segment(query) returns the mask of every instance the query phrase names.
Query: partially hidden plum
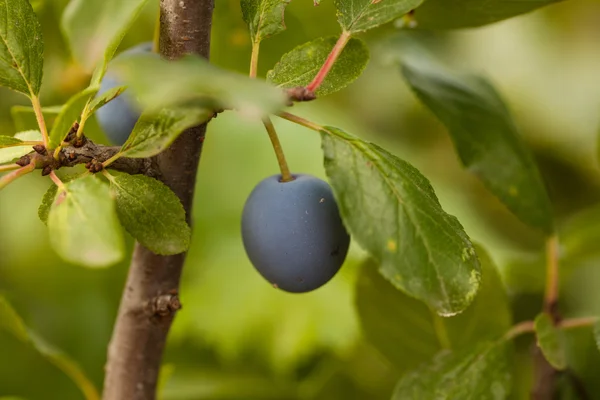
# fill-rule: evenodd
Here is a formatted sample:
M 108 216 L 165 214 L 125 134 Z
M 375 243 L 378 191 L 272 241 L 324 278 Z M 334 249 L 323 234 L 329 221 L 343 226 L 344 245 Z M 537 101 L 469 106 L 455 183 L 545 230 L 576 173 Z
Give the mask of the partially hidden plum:
M 118 145 L 122 145 L 127 140 L 140 116 L 141 112 L 138 108 L 135 102 L 127 91 L 125 92 L 102 107 L 96 113 L 97 121 L 111 143 Z M 124 85 L 111 70 L 110 65 L 102 81 L 97 95 L 100 95 L 111 89 Z M 152 53 L 152 42 L 146 42 L 126 50 L 118 55 L 115 59 L 121 59 L 134 54 L 145 53 Z

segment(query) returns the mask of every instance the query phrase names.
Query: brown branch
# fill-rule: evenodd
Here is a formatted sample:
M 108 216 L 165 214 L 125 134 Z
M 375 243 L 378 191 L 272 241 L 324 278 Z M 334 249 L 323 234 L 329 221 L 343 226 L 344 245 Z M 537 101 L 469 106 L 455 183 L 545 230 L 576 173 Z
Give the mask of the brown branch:
M 136 244 L 130 269 L 109 348 L 103 396 L 103 400 L 149 400 L 154 399 L 162 355 L 168 333 L 177 309 L 182 305 L 172 297 L 177 295 L 185 254 L 159 257 L 140 245 Z M 174 59 L 188 53 L 194 53 L 209 58 L 210 38 L 214 0 L 160 0 L 160 49 L 163 56 Z M 190 223 L 196 176 L 206 125 L 202 125 L 185 131 L 167 150 L 155 158 L 161 180 L 179 196 L 187 213 L 187 218 Z
M 43 175 L 48 175 L 51 171 L 66 167 L 73 167 L 79 164 L 101 163 L 112 157 L 118 153 L 121 147 L 116 146 L 106 146 L 97 144 L 86 138 L 80 147 L 70 146 L 62 148 L 58 153 L 58 159 L 54 158 L 53 154 L 47 152 L 46 148 L 42 146 L 33 146 L 34 151 L 31 153 L 22 157 L 17 161 L 17 165 L 26 165 L 33 163 L 36 169 L 41 169 Z M 108 168 L 130 174 L 142 174 L 153 177 L 159 177 L 159 172 L 156 160 L 151 158 L 135 158 L 121 157 L 112 163 Z

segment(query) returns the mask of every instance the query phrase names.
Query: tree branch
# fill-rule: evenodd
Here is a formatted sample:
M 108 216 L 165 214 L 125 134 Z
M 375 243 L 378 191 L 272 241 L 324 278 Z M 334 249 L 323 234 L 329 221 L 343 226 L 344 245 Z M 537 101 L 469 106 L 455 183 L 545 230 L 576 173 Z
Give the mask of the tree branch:
M 181 307 L 177 295 L 185 254 L 170 256 L 158 256 L 136 243 L 130 269 L 109 348 L 103 400 L 155 400 L 156 385 L 165 342 L 176 311 Z M 195 53 L 208 58 L 210 46 L 210 35 L 214 2 L 210 0 L 160 0 L 160 54 L 174 60 L 186 53 Z M 202 125 L 185 131 L 169 148 L 154 159 L 159 172 L 159 178 L 179 196 L 187 213 L 187 218 L 190 223 L 196 176 L 206 125 Z
M 62 148 L 58 153 L 58 159 L 55 158 L 53 154 L 48 153 L 43 146 L 33 146 L 35 151 L 22 157 L 17 161 L 16 165 L 24 166 L 32 163 L 36 169 L 42 169 L 43 175 L 47 175 L 52 171 L 65 167 L 73 167 L 79 164 L 87 164 L 89 163 L 100 164 L 109 159 L 118 153 L 121 147 L 116 146 L 106 146 L 96 144 L 86 138 L 80 147 L 70 146 Z M 152 158 L 135 158 L 121 157 L 112 163 L 108 168 L 131 174 L 143 174 L 151 177 L 158 178 L 160 174 L 156 160 Z

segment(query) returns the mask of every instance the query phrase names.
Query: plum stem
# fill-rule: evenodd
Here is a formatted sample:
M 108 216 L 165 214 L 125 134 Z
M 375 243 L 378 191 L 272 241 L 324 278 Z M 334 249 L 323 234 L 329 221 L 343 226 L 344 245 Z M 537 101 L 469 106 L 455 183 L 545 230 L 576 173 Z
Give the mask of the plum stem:
M 282 177 L 281 182 L 288 182 L 294 180 L 294 177 L 291 175 L 281 144 L 275 128 L 271 120 L 267 115 L 263 119 L 263 123 L 267 131 L 277 158 Z M 249 77 L 252 78 L 256 78 L 259 58 L 260 42 L 254 42 L 252 48 Z
M 275 152 L 281 173 L 282 178 L 281 181 L 284 182 L 288 182 L 294 180 L 294 178 L 291 174 L 280 142 L 277 133 L 273 124 L 269 117 L 265 117 L 263 120 L 263 123 L 266 129 L 270 139 Z

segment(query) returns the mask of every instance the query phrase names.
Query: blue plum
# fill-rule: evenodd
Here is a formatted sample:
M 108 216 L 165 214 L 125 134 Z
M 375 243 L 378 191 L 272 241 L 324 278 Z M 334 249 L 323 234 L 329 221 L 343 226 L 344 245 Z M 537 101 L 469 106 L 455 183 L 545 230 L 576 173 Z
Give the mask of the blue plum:
M 245 204 L 242 217 L 242 238 L 247 255 L 254 266 L 261 275 L 274 286 L 285 291 L 298 293 L 311 291 L 320 287 L 326 283 L 338 272 L 347 255 L 350 239 L 339 214 L 338 207 L 330 187 L 326 182 L 313 176 L 298 174 L 291 182 L 281 182 L 281 175 L 276 175 L 266 178 L 255 187 Z
M 125 92 L 102 107 L 96 113 L 97 121 L 109 140 L 116 145 L 123 145 L 131 133 L 141 113 L 134 101 L 126 91 Z M 109 67 L 101 83 L 98 96 L 113 88 L 124 85 L 111 71 Z M 152 42 L 147 42 L 131 48 L 119 54 L 116 58 L 123 58 L 132 55 L 152 51 Z

